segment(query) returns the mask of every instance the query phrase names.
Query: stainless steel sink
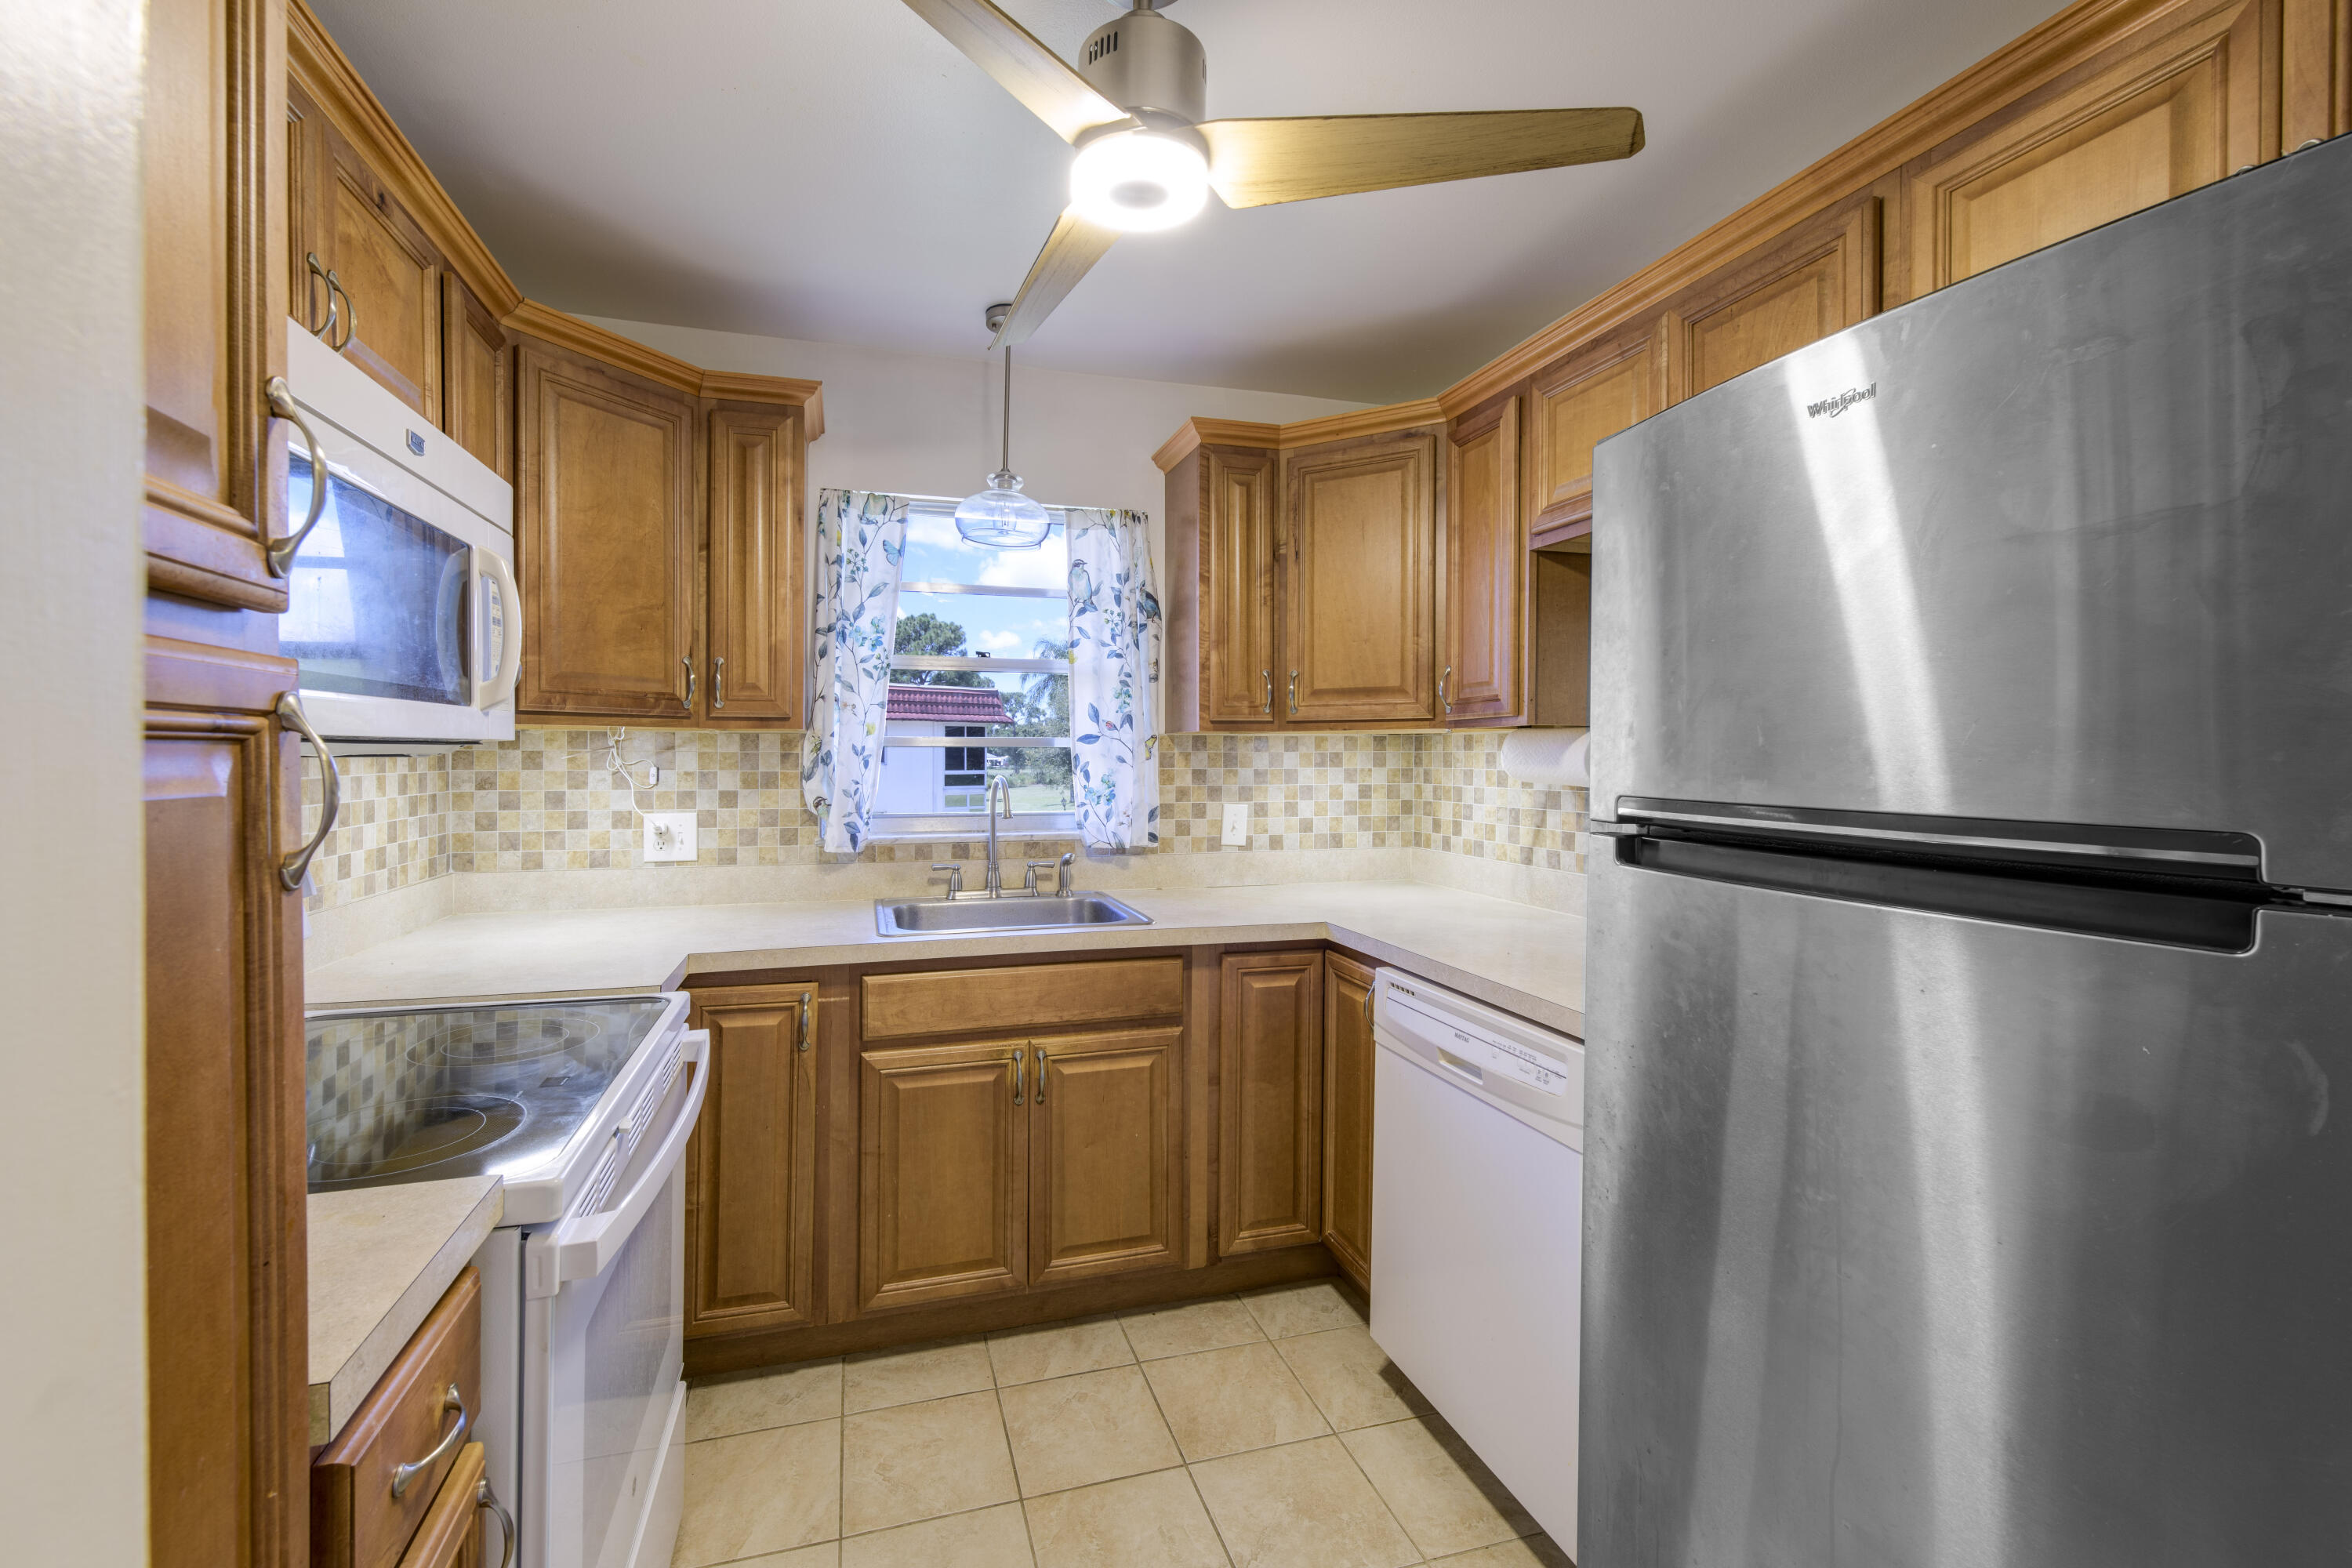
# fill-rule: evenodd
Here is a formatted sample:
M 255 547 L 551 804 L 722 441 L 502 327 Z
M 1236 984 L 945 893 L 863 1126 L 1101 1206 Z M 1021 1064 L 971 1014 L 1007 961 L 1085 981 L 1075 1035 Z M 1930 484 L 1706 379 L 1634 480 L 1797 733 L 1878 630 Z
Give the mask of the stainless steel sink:
M 1068 896 L 1013 894 L 994 899 L 979 898 L 876 900 L 877 927 L 880 936 L 892 937 L 1146 925 L 1150 918 L 1113 898 L 1095 893 L 1076 893 Z

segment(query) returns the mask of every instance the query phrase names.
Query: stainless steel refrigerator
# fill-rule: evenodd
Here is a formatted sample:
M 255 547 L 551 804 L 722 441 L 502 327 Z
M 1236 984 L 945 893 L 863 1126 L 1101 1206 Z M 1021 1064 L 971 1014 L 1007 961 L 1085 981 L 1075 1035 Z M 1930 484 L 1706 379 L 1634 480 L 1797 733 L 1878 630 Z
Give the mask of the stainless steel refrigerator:
M 1927 297 L 1693 398 L 1602 445 L 1597 468 L 1580 1556 L 1583 1568 L 2299 1565 L 2352 1562 L 2352 137 L 2224 181 Z

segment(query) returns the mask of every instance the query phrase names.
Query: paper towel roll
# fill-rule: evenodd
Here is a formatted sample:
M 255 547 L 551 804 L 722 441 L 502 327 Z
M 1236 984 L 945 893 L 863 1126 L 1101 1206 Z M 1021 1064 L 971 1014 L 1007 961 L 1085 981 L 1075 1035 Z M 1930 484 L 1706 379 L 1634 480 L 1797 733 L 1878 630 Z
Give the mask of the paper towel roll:
M 1503 741 L 1499 760 L 1502 770 L 1514 780 L 1539 788 L 1587 787 L 1589 784 L 1589 731 L 1575 729 L 1521 729 L 1508 731 Z

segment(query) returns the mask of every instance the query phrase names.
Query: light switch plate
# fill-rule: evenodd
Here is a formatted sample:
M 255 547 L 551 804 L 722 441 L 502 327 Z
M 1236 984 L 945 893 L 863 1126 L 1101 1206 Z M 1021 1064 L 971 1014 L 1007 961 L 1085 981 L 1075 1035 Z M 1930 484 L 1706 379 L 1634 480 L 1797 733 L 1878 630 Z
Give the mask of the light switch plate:
M 1225 847 L 1248 847 L 1251 807 L 1246 803 L 1227 804 L 1223 808 L 1222 842 Z
M 698 820 L 695 812 L 645 814 L 642 859 L 647 863 L 692 861 L 698 858 Z

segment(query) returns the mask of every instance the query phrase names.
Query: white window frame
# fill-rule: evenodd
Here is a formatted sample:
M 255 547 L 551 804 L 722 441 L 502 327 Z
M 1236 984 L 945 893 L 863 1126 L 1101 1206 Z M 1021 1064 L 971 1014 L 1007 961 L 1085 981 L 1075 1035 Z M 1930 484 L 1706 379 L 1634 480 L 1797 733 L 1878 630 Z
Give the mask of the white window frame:
M 969 812 L 936 815 L 876 812 L 869 824 L 870 841 L 969 841 L 987 835 L 987 816 Z M 894 655 L 890 670 L 956 671 L 1072 674 L 1068 661 L 972 656 Z M 1075 838 L 1080 833 L 1076 810 L 1055 813 L 1016 813 L 999 819 L 999 838 Z M 936 581 L 902 581 L 899 594 L 961 595 L 1068 601 L 1066 583 L 1061 591 Z M 973 737 L 890 736 L 886 720 L 883 742 L 885 752 L 891 749 L 971 749 Z M 982 737 L 982 752 L 1050 747 L 1070 749 L 1070 736 Z M 951 516 L 959 501 L 954 498 L 907 497 L 911 515 Z M 1069 508 L 1047 504 L 1045 509 L 1067 541 Z

